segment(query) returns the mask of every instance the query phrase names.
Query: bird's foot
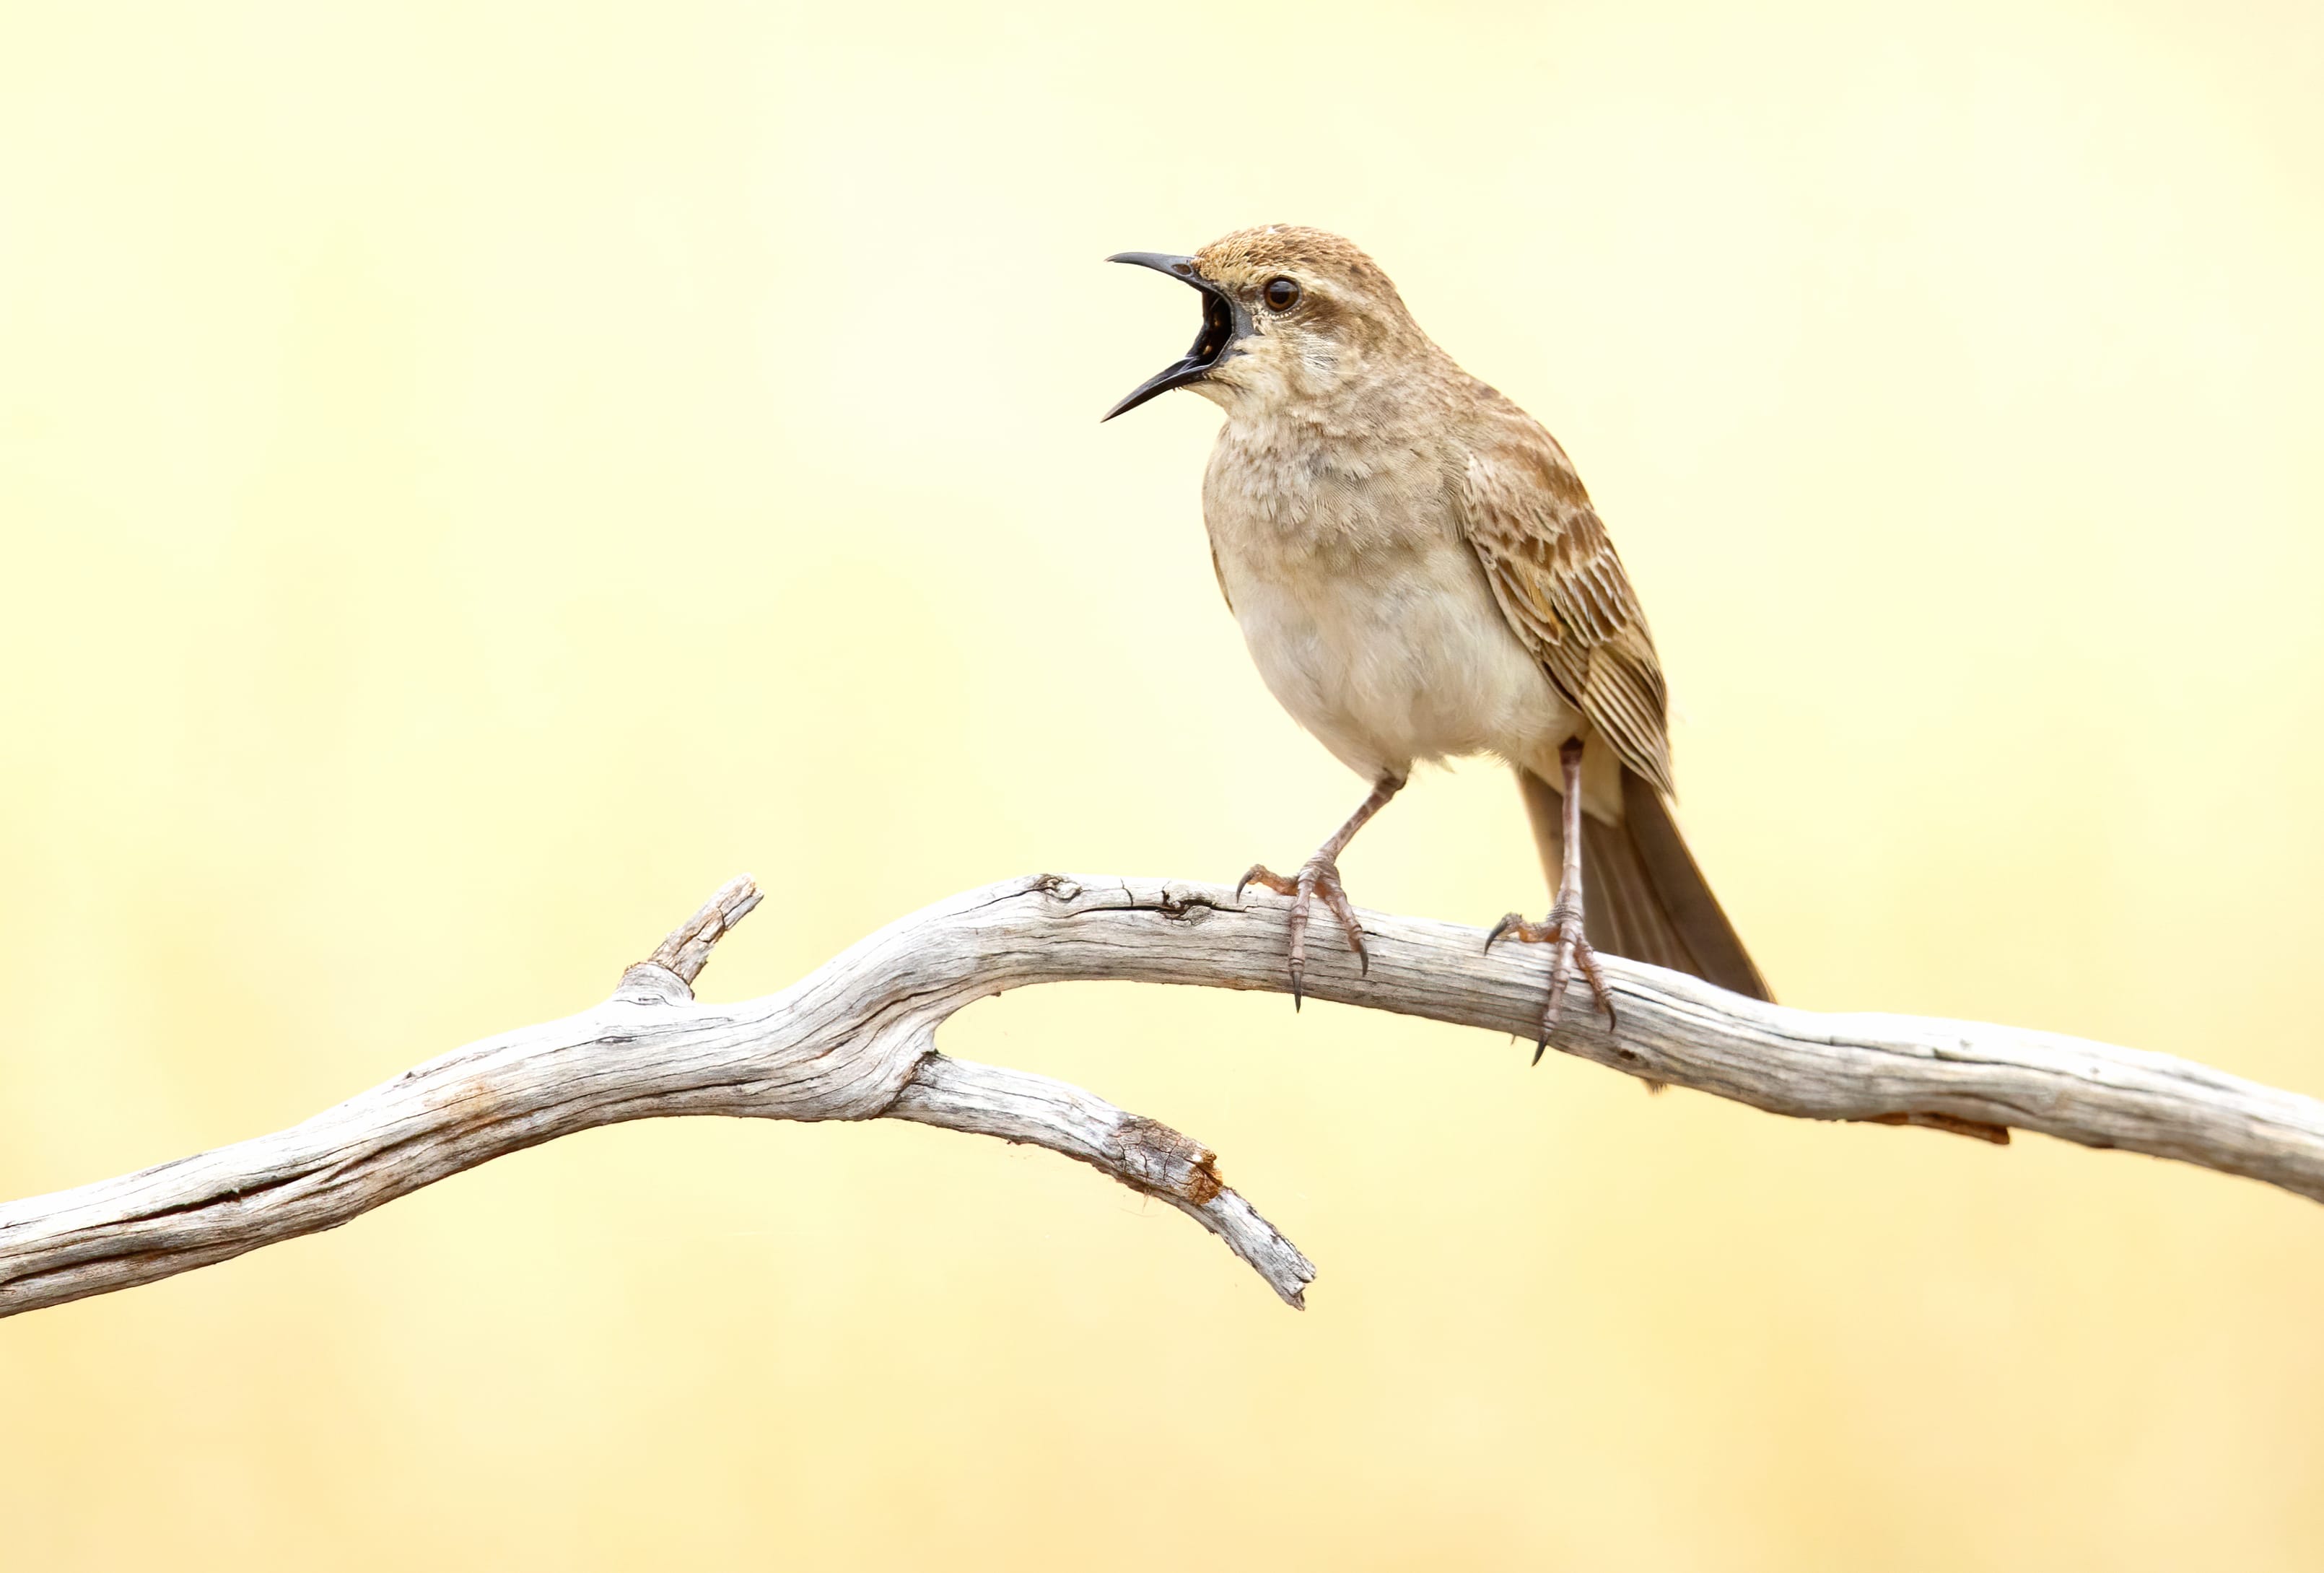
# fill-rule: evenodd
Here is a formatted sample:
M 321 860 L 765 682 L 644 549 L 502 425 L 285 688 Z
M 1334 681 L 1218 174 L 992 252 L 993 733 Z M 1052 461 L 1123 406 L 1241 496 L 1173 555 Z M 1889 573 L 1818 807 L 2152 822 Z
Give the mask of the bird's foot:
M 1239 901 L 1245 887 L 1255 884 L 1293 899 L 1289 922 L 1289 970 L 1296 1011 L 1302 1002 L 1306 934 L 1315 897 L 1319 896 L 1342 927 L 1350 948 L 1358 956 L 1360 969 L 1368 975 L 1369 955 L 1363 941 L 1363 930 L 1348 899 L 1334 859 L 1318 855 L 1301 866 L 1296 876 L 1288 877 L 1273 873 L 1263 865 L 1254 865 L 1238 883 L 1234 892 Z
M 1545 921 L 1537 925 L 1513 911 L 1496 924 L 1485 941 L 1488 952 L 1496 941 L 1508 938 L 1528 943 L 1555 943 L 1551 985 L 1541 1023 L 1534 1063 L 1538 1065 L 1560 1015 L 1566 989 L 1577 965 L 1590 984 L 1596 1004 L 1606 1012 L 1609 1030 L 1618 1023 L 1609 988 L 1595 950 L 1586 939 L 1581 903 L 1562 892 Z

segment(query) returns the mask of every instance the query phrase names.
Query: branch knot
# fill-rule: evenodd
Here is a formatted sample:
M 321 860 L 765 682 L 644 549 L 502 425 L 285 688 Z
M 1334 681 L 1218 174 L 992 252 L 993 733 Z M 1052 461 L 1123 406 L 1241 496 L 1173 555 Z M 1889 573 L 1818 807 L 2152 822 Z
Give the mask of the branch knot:
M 1202 1207 L 1214 1199 L 1227 1188 L 1216 1169 L 1216 1153 L 1165 1124 L 1144 1116 L 1128 1115 L 1117 1125 L 1108 1143 L 1126 1174 L 1143 1187 Z

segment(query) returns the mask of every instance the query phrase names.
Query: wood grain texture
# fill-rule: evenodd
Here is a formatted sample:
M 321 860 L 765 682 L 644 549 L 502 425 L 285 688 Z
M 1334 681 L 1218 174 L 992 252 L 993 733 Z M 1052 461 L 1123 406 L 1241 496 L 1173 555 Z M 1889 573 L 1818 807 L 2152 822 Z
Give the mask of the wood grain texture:
M 1301 1306 L 1313 1265 L 1222 1180 L 1216 1155 L 1181 1133 L 1056 1080 L 938 1055 L 933 1037 L 944 1020 L 973 1000 L 1036 983 L 1103 979 L 1280 992 L 1286 989 L 1284 899 L 1176 881 L 1039 874 L 960 894 L 889 925 L 780 993 L 726 1005 L 696 1002 L 687 985 L 715 943 L 757 900 L 747 880 L 731 884 L 590 1011 L 492 1037 L 427 1062 L 289 1129 L 74 1189 L 0 1205 L 0 1316 L 134 1286 L 325 1229 L 475 1164 L 575 1132 L 628 1120 L 691 1114 L 804 1120 L 902 1119 L 1051 1148 L 1176 1207 L 1220 1237 L 1291 1305 Z M 1821 1013 L 1751 1001 L 1681 974 L 1606 957 L 1621 1026 L 1610 1035 L 1585 996 L 1571 998 L 1557 1048 L 1617 1069 L 1801 1118 L 2035 1131 L 2088 1146 L 2123 1148 L 2247 1177 L 2324 1201 L 2324 1103 L 2167 1056 L 1996 1025 L 1875 1013 Z M 1336 945 L 1317 947 L 1305 978 L 1308 996 L 1482 1028 L 1531 1042 L 1549 962 L 1534 946 L 1484 949 L 1479 929 L 1363 911 L 1372 958 L 1368 976 Z

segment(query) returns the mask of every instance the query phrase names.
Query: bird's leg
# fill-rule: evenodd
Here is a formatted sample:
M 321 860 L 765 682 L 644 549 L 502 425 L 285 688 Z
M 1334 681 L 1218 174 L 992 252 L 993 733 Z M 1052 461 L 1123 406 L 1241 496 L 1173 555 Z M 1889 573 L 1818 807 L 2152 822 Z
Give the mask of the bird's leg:
M 1257 863 L 1237 882 L 1237 899 L 1247 885 L 1257 883 L 1280 894 L 1291 896 L 1289 968 L 1296 1011 L 1301 1003 L 1305 955 L 1305 939 L 1314 901 L 1318 894 L 1342 926 L 1350 948 L 1358 955 L 1360 967 L 1368 974 L 1369 958 L 1362 938 L 1363 931 L 1348 900 L 1336 865 L 1336 858 L 1360 829 L 1406 784 L 1404 776 L 1383 774 L 1365 800 L 1331 838 L 1291 878 L 1277 874 Z
M 1563 780 L 1562 868 L 1559 888 L 1545 922 L 1535 926 L 1515 911 L 1505 916 L 1487 937 L 1486 948 L 1503 937 L 1536 943 L 1556 943 L 1552 981 L 1534 1061 L 1538 1064 L 1560 1013 L 1565 989 L 1577 962 L 1589 981 L 1597 1004 L 1606 1011 L 1609 1028 L 1617 1022 L 1609 992 L 1595 951 L 1585 938 L 1582 859 L 1582 765 L 1584 745 L 1579 737 L 1567 739 L 1559 751 Z

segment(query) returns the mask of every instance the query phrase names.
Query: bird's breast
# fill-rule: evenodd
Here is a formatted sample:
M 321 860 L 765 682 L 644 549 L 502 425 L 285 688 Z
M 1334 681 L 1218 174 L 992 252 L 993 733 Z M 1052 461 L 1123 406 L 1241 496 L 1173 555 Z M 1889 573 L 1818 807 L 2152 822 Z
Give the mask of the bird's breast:
M 1372 775 L 1451 755 L 1493 752 L 1524 762 L 1551 758 L 1577 721 L 1504 619 L 1459 523 L 1438 465 L 1421 455 L 1238 453 L 1224 440 L 1205 480 L 1205 516 L 1221 580 L 1262 679 L 1291 716 L 1359 773 Z

